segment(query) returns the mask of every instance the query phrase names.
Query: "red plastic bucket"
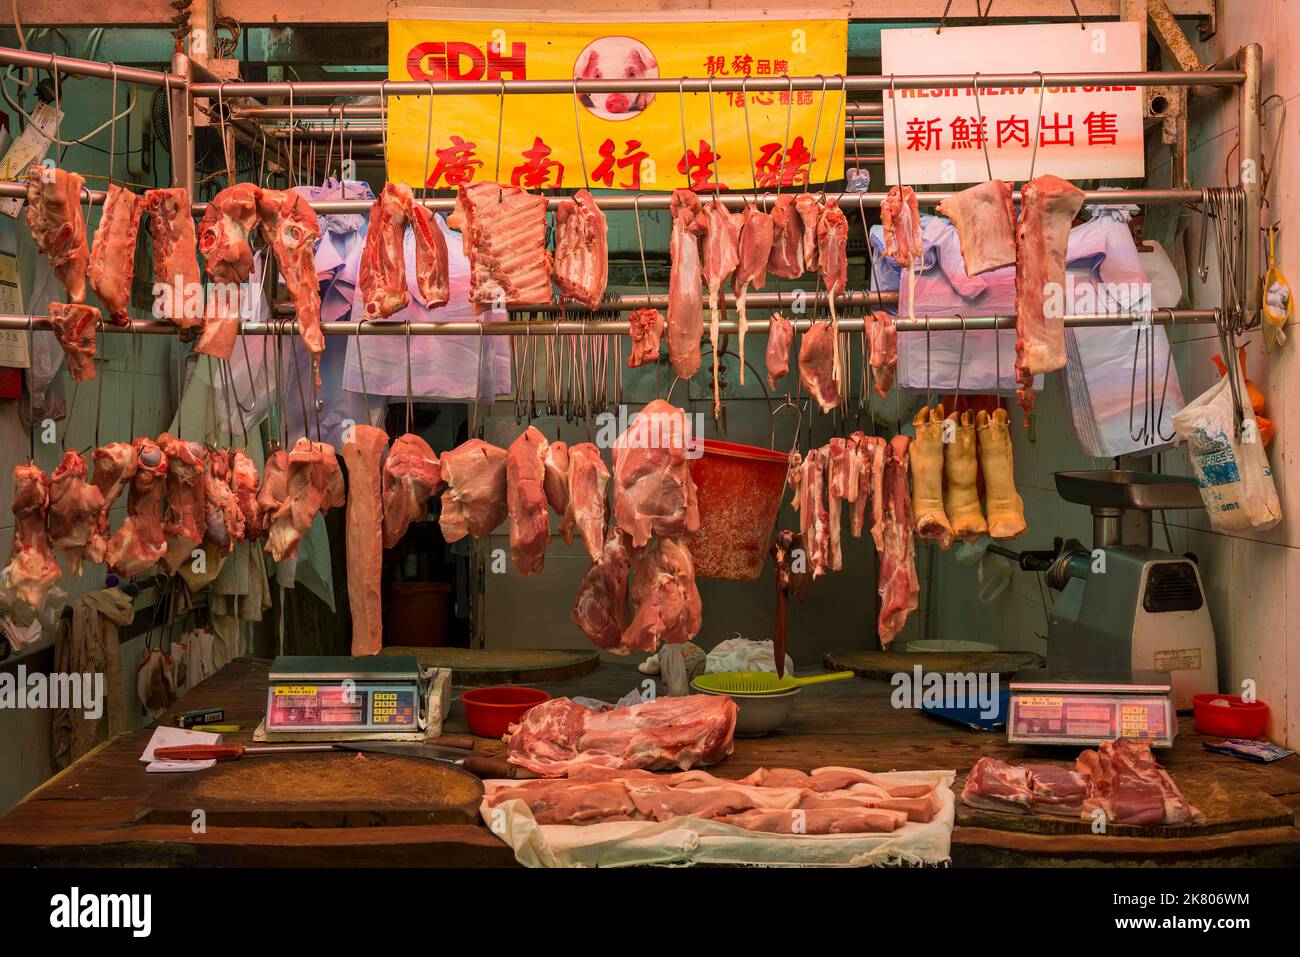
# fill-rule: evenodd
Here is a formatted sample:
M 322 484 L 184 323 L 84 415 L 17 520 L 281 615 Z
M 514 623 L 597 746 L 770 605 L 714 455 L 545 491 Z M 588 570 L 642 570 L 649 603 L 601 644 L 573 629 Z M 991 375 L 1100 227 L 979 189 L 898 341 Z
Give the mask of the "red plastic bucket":
M 769 449 L 704 439 L 702 455 L 691 461 L 690 470 L 698 492 L 701 526 L 689 543 L 697 577 L 731 580 L 753 580 L 759 576 L 767 557 L 786 479 L 787 454 Z

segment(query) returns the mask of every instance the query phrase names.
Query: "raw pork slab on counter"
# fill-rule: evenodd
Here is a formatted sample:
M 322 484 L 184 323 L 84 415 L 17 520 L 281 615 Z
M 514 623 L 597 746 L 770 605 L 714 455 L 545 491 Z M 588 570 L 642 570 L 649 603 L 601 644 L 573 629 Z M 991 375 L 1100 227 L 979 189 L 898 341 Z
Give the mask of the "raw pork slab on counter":
M 732 753 L 737 707 L 729 697 L 696 695 L 685 697 L 665 697 L 623 707 L 595 710 L 566 697 L 553 699 L 531 708 L 508 736 L 508 762 L 544 777 L 564 777 L 591 767 L 616 770 L 688 768 L 717 763 Z
M 1130 739 L 1103 742 L 1096 750 L 1085 750 L 1078 756 L 1074 769 L 1042 764 L 1015 766 L 990 756 L 982 757 L 970 771 L 962 792 L 962 802 L 970 807 L 1001 813 L 1061 816 L 1092 821 L 1100 810 L 1109 823 L 1152 826 L 1195 825 L 1205 823 L 1205 815 L 1188 801 L 1166 771 L 1156 761 L 1148 744 Z
M 948 859 L 954 815 L 951 771 L 870 772 L 855 768 L 825 767 L 808 773 L 793 769 L 760 769 L 737 781 L 695 770 L 663 774 L 589 767 L 574 771 L 566 780 L 487 781 L 481 814 L 492 830 L 514 849 L 517 861 L 528 866 L 613 866 L 696 863 L 819 866 L 857 866 L 892 863 L 942 863 Z

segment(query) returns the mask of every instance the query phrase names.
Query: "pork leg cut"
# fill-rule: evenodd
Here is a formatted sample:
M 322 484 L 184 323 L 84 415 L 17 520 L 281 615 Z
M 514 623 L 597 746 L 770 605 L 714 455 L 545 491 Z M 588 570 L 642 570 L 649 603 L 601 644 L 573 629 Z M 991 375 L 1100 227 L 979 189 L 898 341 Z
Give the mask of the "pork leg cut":
M 109 541 L 106 558 L 111 571 L 128 578 L 146 570 L 159 562 L 167 552 L 167 545 L 162 523 L 162 504 L 167 468 L 166 455 L 153 440 L 141 437 L 133 440 L 137 464 L 128 495 L 128 514 L 122 525 Z
M 507 516 L 507 452 L 478 438 L 473 438 L 444 454 L 441 459 L 442 478 L 448 485 L 441 498 L 440 528 L 446 541 L 452 543 L 468 535 L 481 538 L 496 529 Z
M 944 468 L 943 406 L 922 407 L 913 420 L 916 435 L 909 448 L 909 463 L 915 531 L 920 538 L 936 541 L 943 550 L 951 546 L 953 536 L 951 524 L 945 511 L 942 492 Z
M 14 487 L 12 506 L 14 529 L 9 561 L 0 573 L 0 606 L 17 625 L 26 626 L 33 622 L 51 587 L 61 577 L 61 571 L 54 557 L 47 529 L 47 514 L 50 501 L 50 477 L 33 463 L 16 466 L 13 473 Z
M 383 548 L 392 548 L 402 539 L 411 523 L 426 514 L 428 501 L 442 483 L 440 462 L 425 440 L 416 434 L 406 433 L 394 440 L 382 467 Z
M 103 493 L 87 480 L 88 471 L 85 457 L 77 450 L 68 450 L 51 477 L 47 522 L 50 544 L 59 550 L 69 561 L 69 570 L 73 576 L 80 576 L 88 545 L 93 534 L 95 522 L 104 505 Z
M 604 544 L 598 558 L 592 562 L 581 584 L 570 618 L 597 647 L 625 654 L 631 649 L 620 650 L 627 619 L 627 589 L 630 560 L 621 534 L 615 530 Z
M 700 523 L 698 496 L 690 472 L 688 454 L 695 446 L 689 418 L 684 411 L 663 400 L 654 400 L 641 411 L 615 443 L 613 454 L 614 512 L 616 525 L 629 535 L 634 548 L 644 548 L 652 535 L 675 537 L 695 533 Z

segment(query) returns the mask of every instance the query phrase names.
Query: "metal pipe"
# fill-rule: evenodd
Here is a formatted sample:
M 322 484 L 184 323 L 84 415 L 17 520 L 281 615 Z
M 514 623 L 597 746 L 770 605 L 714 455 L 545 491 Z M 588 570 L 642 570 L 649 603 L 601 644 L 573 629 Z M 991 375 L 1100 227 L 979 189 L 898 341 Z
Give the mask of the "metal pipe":
M 513 308 L 514 314 L 537 313 L 586 316 L 591 314 L 611 312 L 628 312 L 645 308 L 664 310 L 668 308 L 669 296 L 665 294 L 607 294 L 595 311 L 571 302 L 551 302 Z M 899 292 L 890 290 L 856 290 L 835 295 L 836 306 L 853 309 L 872 309 L 898 306 Z M 759 309 L 787 310 L 793 303 L 793 291 L 781 293 L 772 292 L 748 293 L 746 297 L 747 306 Z M 277 315 L 291 316 L 297 314 L 294 305 L 288 301 L 275 303 L 274 310 Z M 736 308 L 736 296 L 722 292 L 719 302 L 726 307 Z M 818 292 L 811 299 L 805 294 L 805 303 L 812 301 L 827 303 L 826 293 Z
M 846 117 L 878 117 L 883 123 L 883 103 L 848 103 L 845 108 Z
M 1239 96 L 1240 162 L 1239 180 L 1245 193 L 1245 209 L 1243 226 L 1246 293 L 1244 320 L 1248 327 L 1258 319 L 1260 306 L 1261 259 L 1262 180 L 1264 168 L 1261 132 L 1261 100 L 1262 46 L 1250 43 L 1239 52 L 1238 61 L 1247 77 Z
M 621 335 L 629 333 L 628 321 L 600 320 L 585 321 L 561 320 L 557 321 L 413 322 L 372 321 L 360 323 L 345 321 L 321 323 L 322 332 L 329 336 L 365 335 L 407 335 L 434 335 L 480 336 Z M 1093 314 L 1065 316 L 1065 325 L 1072 327 L 1119 327 L 1142 323 L 1164 325 L 1212 323 L 1216 315 L 1213 310 L 1165 310 L 1158 313 Z M 968 330 L 1015 329 L 1015 316 L 923 317 L 895 320 L 901 332 L 950 331 Z M 112 333 L 175 335 L 178 329 L 170 323 L 152 320 L 133 320 L 130 326 L 103 325 L 103 330 Z M 46 331 L 51 329 L 48 317 L 0 316 L 0 330 L 29 331 Z M 298 334 L 298 322 L 243 322 L 241 332 L 248 335 Z M 843 317 L 838 323 L 841 332 L 864 332 L 864 319 Z M 756 333 L 767 332 L 770 319 L 755 319 L 748 322 L 747 330 Z M 720 322 L 719 331 L 728 334 L 738 333 L 738 324 L 734 319 Z M 796 331 L 806 331 L 814 322 L 808 318 L 795 318 L 791 321 Z
M 1226 71 L 1167 72 L 1153 71 L 1094 73 L 1004 74 L 954 75 L 709 78 L 665 78 L 577 80 L 447 81 L 310 81 L 191 83 L 194 96 L 238 96 L 247 97 L 292 95 L 302 97 L 437 95 L 566 94 L 618 92 L 699 93 L 819 90 L 962 89 L 1007 87 L 1056 88 L 1075 86 L 1115 85 L 1152 86 L 1236 86 L 1246 81 L 1243 70 Z
M 1157 188 L 1084 191 L 1084 203 L 1108 206 L 1130 205 L 1199 205 L 1203 197 L 1199 188 L 1182 189 Z M 662 192 L 636 195 L 607 195 L 595 197 L 597 206 L 604 210 L 647 211 L 668 209 L 671 194 Z M 717 199 L 726 207 L 739 210 L 751 202 L 763 209 L 772 207 L 776 199 L 776 193 L 721 193 Z M 836 199 L 841 208 L 880 207 L 887 193 L 846 193 L 832 190 L 824 195 Z M 330 214 L 366 212 L 373 204 L 366 200 L 324 200 L 309 203 L 317 213 Z M 950 192 L 916 192 L 920 206 L 933 207 L 954 194 Z M 26 198 L 26 183 L 0 182 L 0 197 Z M 450 211 L 455 205 L 455 198 L 431 198 L 417 201 L 431 210 Z M 106 195 L 103 191 L 83 190 L 83 202 L 101 205 Z M 565 197 L 547 196 L 548 208 L 554 209 Z M 192 208 L 195 215 L 203 215 L 207 203 L 195 203 Z M 1021 194 L 1017 190 L 1012 196 L 1018 202 Z
M 111 79 L 115 76 L 118 80 L 157 87 L 169 85 L 174 89 L 184 89 L 186 80 L 184 76 L 125 66 L 114 67 L 112 64 L 14 48 L 0 47 L 0 64 L 40 69 L 56 70 L 62 75 L 95 77 Z
M 168 88 L 167 94 L 170 99 L 169 107 L 169 129 L 172 184 L 185 189 L 190 199 L 194 198 L 195 182 L 194 124 L 190 98 L 186 86 Z M 172 70 L 187 82 L 191 74 L 191 62 L 188 55 L 177 51 L 172 57 Z

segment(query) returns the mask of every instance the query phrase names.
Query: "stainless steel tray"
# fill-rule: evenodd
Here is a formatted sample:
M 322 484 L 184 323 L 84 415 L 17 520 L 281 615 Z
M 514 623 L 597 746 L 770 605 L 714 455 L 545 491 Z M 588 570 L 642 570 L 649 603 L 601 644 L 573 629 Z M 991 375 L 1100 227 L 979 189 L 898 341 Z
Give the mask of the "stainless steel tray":
M 1138 510 L 1187 509 L 1204 507 L 1198 488 L 1192 479 L 1144 472 L 1120 470 L 1098 470 L 1093 471 L 1059 472 L 1054 474 L 1058 494 L 1066 501 L 1096 507 Z

